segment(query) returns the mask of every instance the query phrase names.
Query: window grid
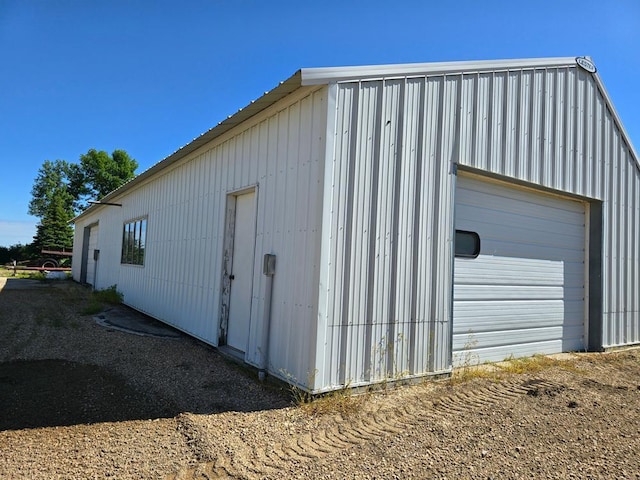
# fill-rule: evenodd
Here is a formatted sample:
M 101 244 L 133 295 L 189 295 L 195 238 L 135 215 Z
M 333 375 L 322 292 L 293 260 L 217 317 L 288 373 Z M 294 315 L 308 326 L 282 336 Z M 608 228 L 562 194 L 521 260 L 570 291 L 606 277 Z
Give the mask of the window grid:
M 121 264 L 144 265 L 144 258 L 146 242 L 146 227 L 147 219 L 145 218 L 141 218 L 124 224 L 123 229 Z

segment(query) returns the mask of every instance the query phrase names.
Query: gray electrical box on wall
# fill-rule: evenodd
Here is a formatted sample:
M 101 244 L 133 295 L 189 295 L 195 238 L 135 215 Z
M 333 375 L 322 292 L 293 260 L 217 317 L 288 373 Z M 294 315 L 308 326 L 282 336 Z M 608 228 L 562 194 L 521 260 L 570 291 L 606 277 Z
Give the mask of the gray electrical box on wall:
M 263 261 L 263 271 L 264 275 L 271 276 L 275 275 L 276 261 L 276 255 L 270 254 L 265 254 Z
M 100 251 L 99 249 L 95 249 L 93 252 L 93 257 L 94 261 L 98 261 L 99 257 Z

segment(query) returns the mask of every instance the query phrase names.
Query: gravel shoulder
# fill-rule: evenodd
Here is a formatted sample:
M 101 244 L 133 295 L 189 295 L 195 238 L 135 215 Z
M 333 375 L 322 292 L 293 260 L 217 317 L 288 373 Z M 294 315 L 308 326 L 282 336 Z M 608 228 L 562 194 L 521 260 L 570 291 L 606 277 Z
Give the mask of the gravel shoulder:
M 224 359 L 216 350 L 183 334 L 177 338 L 142 337 L 104 328 L 82 313 L 88 302 L 89 291 L 71 282 L 53 282 L 30 290 L 0 290 L 0 478 L 27 479 L 116 478 L 120 479 L 271 478 L 640 478 L 640 351 L 635 349 L 606 354 L 573 354 L 563 360 L 522 362 L 518 373 L 499 372 L 484 376 L 471 370 L 462 371 L 456 381 L 429 382 L 361 395 L 336 394 L 312 405 L 294 405 L 288 388 L 278 383 L 258 383 L 255 372 Z

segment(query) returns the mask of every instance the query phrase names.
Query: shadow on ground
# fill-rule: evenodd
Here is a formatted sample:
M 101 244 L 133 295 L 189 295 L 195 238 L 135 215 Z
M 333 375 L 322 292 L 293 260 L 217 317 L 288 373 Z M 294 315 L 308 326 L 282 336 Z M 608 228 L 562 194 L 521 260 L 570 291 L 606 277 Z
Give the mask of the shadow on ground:
M 286 407 L 291 401 L 287 387 L 272 378 L 264 384 L 258 381 L 257 372 L 245 364 L 230 360 L 212 347 L 203 343 L 124 305 L 109 306 L 96 315 L 84 313 L 92 291 L 70 281 L 47 283 L 29 280 L 0 278 L 0 365 L 0 431 L 146 419 L 171 418 L 181 413 L 211 414 L 232 411 L 243 412 Z
M 77 424 L 144 419 L 175 416 L 178 412 L 168 407 L 155 404 L 142 392 L 137 391 L 127 384 L 125 380 L 101 367 L 60 360 L 18 360 L 0 364 L 0 388 L 4 391 L 0 397 L 0 430 L 73 425 Z

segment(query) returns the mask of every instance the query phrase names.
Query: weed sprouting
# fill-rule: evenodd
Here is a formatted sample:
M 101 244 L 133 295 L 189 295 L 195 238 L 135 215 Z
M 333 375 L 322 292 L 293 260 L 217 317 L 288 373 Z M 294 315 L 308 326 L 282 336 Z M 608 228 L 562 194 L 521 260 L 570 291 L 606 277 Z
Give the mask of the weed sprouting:
M 123 302 L 124 297 L 122 293 L 117 290 L 117 285 L 113 285 L 105 289 L 101 290 L 94 291 L 92 295 L 100 302 L 108 304 L 119 304 Z
M 86 307 L 82 309 L 81 313 L 84 315 L 94 315 L 102 311 L 104 308 L 103 304 L 93 299 L 91 299 Z
M 505 359 L 505 361 L 496 365 L 502 372 L 516 374 L 527 374 L 536 373 L 554 367 L 558 367 L 570 370 L 575 370 L 575 367 L 571 361 L 555 359 L 555 358 L 539 354 L 529 357 L 515 358 L 511 356 Z
M 105 289 L 92 292 L 88 303 L 82 311 L 82 314 L 87 315 L 93 315 L 101 312 L 106 304 L 116 305 L 122 303 L 124 298 L 123 294 L 117 290 L 117 285 L 113 285 Z
M 313 398 L 300 406 L 304 412 L 311 416 L 331 414 L 338 414 L 346 416 L 359 412 L 367 398 L 367 394 L 356 395 L 349 385 L 338 390 Z
M 479 355 L 473 351 L 473 350 L 479 342 L 473 337 L 473 333 L 469 330 L 468 338 L 461 353 L 455 355 L 454 360 L 454 365 L 457 365 L 450 378 L 450 382 L 453 384 L 466 382 L 475 378 L 485 378 L 490 376 L 488 370 L 480 366 Z
M 313 416 L 333 414 L 338 414 L 346 416 L 359 412 L 368 395 L 356 395 L 349 384 L 337 390 L 322 394 L 313 394 L 297 385 L 295 377 L 289 373 L 282 371 L 282 373 L 290 384 L 290 392 L 292 397 L 293 403 L 309 416 Z M 311 385 L 316 373 L 316 372 L 309 374 L 309 380 L 308 384 Z

